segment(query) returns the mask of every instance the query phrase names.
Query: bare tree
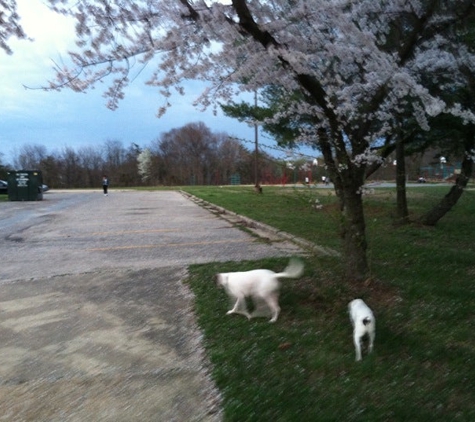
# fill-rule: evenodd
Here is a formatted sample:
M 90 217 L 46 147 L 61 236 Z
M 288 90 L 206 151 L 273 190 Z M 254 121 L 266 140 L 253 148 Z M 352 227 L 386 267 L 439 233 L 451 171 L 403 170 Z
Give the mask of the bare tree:
M 24 144 L 19 150 L 16 157 L 14 157 L 13 162 L 14 167 L 18 170 L 39 170 L 41 162 L 46 158 L 47 154 L 47 150 L 44 145 L 34 144 Z
M 109 139 L 110 140 L 106 140 L 103 146 L 104 156 L 104 165 L 108 170 L 110 172 L 117 171 L 120 166 L 126 159 L 126 151 L 121 141 Z
M 244 148 L 238 140 L 231 138 L 225 134 L 219 135 L 217 155 L 218 153 L 218 163 L 216 169 L 217 172 L 216 177 L 217 183 L 228 184 L 230 181 L 232 175 L 238 173 L 242 173 L 242 167 L 244 163 L 248 163 L 250 153 Z
M 82 183 L 81 172 L 81 161 L 79 156 L 73 148 L 69 147 L 65 147 L 58 157 L 61 163 L 61 187 L 72 188 L 76 188 L 83 187 Z
M 55 188 L 62 187 L 62 180 L 61 161 L 57 154 L 48 154 L 42 161 L 40 167 L 41 172 L 42 170 L 43 182 L 51 188 Z
M 82 181 L 81 184 L 84 187 L 97 187 L 101 182 L 104 165 L 104 160 L 99 147 L 88 146 L 79 149 L 77 152 Z
M 203 122 L 191 123 L 163 134 L 159 146 L 161 155 L 167 170 L 167 182 L 171 184 L 208 184 L 211 178 L 216 161 L 217 147 L 217 138 Z
M 121 165 L 119 170 L 120 176 L 118 182 L 121 186 L 135 186 L 140 185 L 142 181 L 138 173 L 138 163 L 137 159 L 142 150 L 137 144 L 133 143 L 126 149 L 124 160 Z

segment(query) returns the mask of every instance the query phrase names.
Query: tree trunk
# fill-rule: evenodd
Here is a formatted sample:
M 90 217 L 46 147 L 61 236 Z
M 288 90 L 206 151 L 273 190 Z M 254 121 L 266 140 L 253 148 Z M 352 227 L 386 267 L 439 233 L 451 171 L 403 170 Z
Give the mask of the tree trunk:
M 444 196 L 441 201 L 423 216 L 419 221 L 424 225 L 431 226 L 435 226 L 440 219 L 445 216 L 445 214 L 451 210 L 461 196 L 472 174 L 473 168 L 473 160 L 469 157 L 465 156 L 461 168 L 461 173 L 457 176 L 455 184 L 450 190 L 448 194 Z
M 338 158 L 340 163 L 346 163 L 346 165 L 337 165 L 333 157 L 331 145 L 327 134 L 324 129 L 319 129 L 319 147 L 324 158 L 327 170 L 334 185 L 335 192 L 340 202 L 341 219 L 340 230 L 343 246 L 343 256 L 346 278 L 351 281 L 360 282 L 367 280 L 370 274 L 366 253 L 367 247 L 364 211 L 362 197 L 362 187 L 364 183 L 365 167 L 352 164 L 349 158 L 343 148 L 340 150 L 341 154 Z
M 408 222 L 408 211 L 406 191 L 406 180 L 405 157 L 404 145 L 400 136 L 399 135 L 396 141 L 396 188 L 397 196 L 396 219 L 398 224 L 403 224 Z
M 364 177 L 364 168 L 350 165 L 347 170 L 333 173 L 332 178 L 334 182 L 335 191 L 340 201 L 341 213 L 341 219 L 340 230 L 343 246 L 343 257 L 344 261 L 346 278 L 351 281 L 360 282 L 367 280 L 370 274 L 366 253 L 367 247 L 364 211 L 362 197 L 362 188 Z
M 352 281 L 361 282 L 367 280 L 370 275 L 366 254 L 367 246 L 365 227 L 365 219 L 360 186 L 351 186 L 343 191 L 343 196 L 344 206 L 342 212 L 342 235 L 346 274 L 347 279 Z

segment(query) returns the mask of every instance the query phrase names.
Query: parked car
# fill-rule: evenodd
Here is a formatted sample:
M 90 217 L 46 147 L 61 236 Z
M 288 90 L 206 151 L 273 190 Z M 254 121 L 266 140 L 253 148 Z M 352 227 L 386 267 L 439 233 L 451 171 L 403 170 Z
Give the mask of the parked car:
M 2 180 L 0 180 L 0 194 L 8 194 L 8 183 L 6 181 Z
M 0 180 L 0 194 L 8 194 L 8 184 L 6 181 L 2 180 Z M 42 184 L 42 192 L 45 192 L 49 190 L 49 186 L 45 184 Z

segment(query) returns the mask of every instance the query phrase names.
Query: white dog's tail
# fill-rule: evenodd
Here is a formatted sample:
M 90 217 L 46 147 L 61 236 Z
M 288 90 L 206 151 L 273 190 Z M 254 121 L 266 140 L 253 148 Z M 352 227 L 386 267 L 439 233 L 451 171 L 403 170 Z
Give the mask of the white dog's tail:
M 301 276 L 303 272 L 304 268 L 304 265 L 302 261 L 298 259 L 292 258 L 287 266 L 284 271 L 280 273 L 276 273 L 276 277 L 279 278 L 297 278 Z

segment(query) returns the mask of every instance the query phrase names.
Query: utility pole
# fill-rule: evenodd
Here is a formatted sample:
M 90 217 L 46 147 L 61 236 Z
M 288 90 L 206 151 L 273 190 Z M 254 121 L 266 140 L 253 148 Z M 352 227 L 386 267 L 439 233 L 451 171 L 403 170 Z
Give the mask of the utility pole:
M 256 192 L 261 193 L 262 193 L 262 187 L 260 186 L 258 174 L 258 126 L 257 122 L 254 123 L 255 141 L 255 160 L 254 164 L 255 182 L 255 188 Z M 257 90 L 255 90 L 255 94 L 254 98 L 255 102 L 255 120 L 257 117 Z

